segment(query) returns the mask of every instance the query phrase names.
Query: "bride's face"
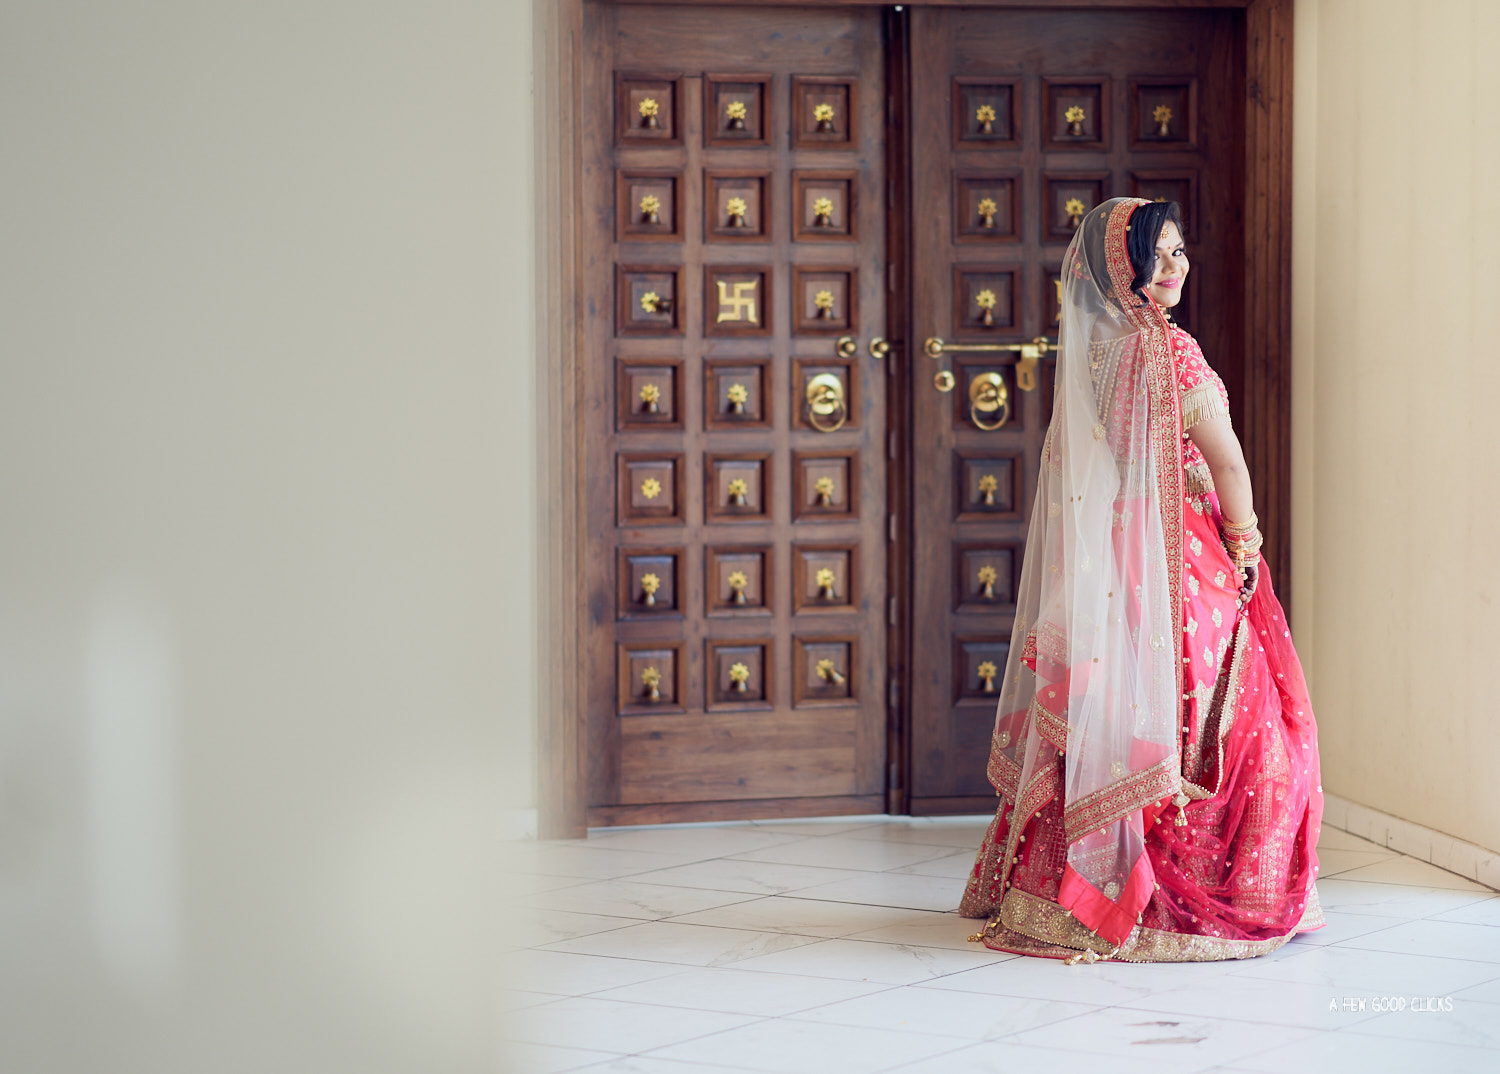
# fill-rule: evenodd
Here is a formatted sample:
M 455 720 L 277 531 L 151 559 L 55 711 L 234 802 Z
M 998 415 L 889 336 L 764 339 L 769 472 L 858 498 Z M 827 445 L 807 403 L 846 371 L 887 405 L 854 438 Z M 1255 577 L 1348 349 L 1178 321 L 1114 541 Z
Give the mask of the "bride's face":
M 1182 237 L 1176 224 L 1168 221 L 1157 240 L 1156 251 L 1156 263 L 1152 279 L 1146 288 L 1147 293 L 1162 307 L 1171 308 L 1179 302 L 1189 269 L 1189 262 L 1184 249 Z

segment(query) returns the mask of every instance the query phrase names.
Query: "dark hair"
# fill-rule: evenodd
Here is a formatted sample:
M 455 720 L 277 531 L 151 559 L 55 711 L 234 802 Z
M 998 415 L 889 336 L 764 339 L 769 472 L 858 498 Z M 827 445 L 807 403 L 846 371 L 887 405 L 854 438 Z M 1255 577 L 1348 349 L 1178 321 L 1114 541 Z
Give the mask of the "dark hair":
M 1130 289 L 1145 302 L 1144 287 L 1151 281 L 1156 265 L 1156 246 L 1161 231 L 1169 221 L 1176 225 L 1180 234 L 1185 232 L 1179 203 L 1170 202 L 1152 202 L 1138 207 L 1129 219 L 1129 230 L 1127 238 L 1127 250 L 1135 275 Z

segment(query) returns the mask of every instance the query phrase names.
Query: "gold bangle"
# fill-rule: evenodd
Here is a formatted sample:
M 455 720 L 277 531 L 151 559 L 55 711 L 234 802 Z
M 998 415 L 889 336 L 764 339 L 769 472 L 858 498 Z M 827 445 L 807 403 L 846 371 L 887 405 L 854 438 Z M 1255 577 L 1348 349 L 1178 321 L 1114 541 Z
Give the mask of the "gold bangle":
M 1226 518 L 1223 521 L 1223 530 L 1226 534 L 1235 535 L 1247 534 L 1254 531 L 1258 528 L 1258 518 L 1253 512 L 1247 522 L 1239 523 L 1233 522 Z

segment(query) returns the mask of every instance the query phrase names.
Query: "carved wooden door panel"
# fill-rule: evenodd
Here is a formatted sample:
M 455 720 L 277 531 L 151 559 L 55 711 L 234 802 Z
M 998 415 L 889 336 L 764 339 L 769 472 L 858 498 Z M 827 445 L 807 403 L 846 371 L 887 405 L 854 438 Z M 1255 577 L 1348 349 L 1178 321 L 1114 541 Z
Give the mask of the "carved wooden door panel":
M 1127 194 L 1182 202 L 1193 268 L 1177 320 L 1198 336 L 1211 360 L 1237 370 L 1240 327 L 1233 271 L 1243 243 L 1230 207 L 1240 202 L 1238 106 L 1232 14 L 1226 11 L 1153 12 L 916 8 L 912 12 L 913 339 L 909 341 L 913 422 L 912 657 L 909 808 L 916 813 L 989 810 L 994 798 L 985 774 L 996 701 L 1009 650 L 1015 594 L 1053 388 L 1052 361 L 1032 363 L 1019 353 L 979 349 L 1055 336 L 1061 260 L 1080 216 L 1105 198 Z
M 582 508 L 588 521 L 586 652 L 578 654 L 587 696 L 589 824 L 633 823 L 884 809 L 886 743 L 885 371 L 865 346 L 885 320 L 883 123 L 885 104 L 880 16 L 876 10 L 597 5 L 586 9 L 584 120 L 586 283 L 584 389 L 590 404 L 578 420 L 587 476 Z

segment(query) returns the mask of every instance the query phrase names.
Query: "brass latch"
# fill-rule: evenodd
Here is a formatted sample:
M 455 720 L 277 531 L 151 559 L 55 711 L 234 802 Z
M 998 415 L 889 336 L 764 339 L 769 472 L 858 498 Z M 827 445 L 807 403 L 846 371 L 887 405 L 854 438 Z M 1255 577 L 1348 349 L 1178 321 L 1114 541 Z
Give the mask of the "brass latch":
M 946 353 L 992 353 L 997 352 L 1016 353 L 1020 356 L 1015 366 L 1017 388 L 1026 391 L 1036 390 L 1036 369 L 1040 359 L 1056 345 L 1042 335 L 1029 342 L 994 344 L 962 344 L 948 343 L 938 337 L 929 337 L 924 344 L 924 351 L 930 358 L 939 359 Z

